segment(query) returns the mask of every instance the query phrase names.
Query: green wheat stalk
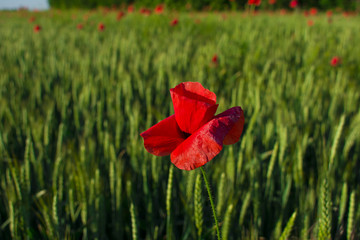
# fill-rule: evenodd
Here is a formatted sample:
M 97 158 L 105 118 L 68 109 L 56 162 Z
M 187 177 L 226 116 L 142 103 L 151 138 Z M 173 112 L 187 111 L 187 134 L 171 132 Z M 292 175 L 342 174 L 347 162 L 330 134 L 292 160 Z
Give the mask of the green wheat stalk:
M 170 165 L 169 172 L 168 182 L 166 196 L 166 210 L 167 216 L 166 227 L 167 239 L 171 239 L 172 232 L 171 231 L 171 195 L 172 191 L 173 173 L 173 169 L 174 169 L 173 165 Z
M 204 171 L 203 167 L 200 167 L 200 168 L 202 172 L 206 188 L 207 188 L 207 190 L 210 202 L 213 213 L 217 235 L 218 240 L 220 240 L 220 233 L 219 229 L 218 222 L 216 215 L 216 211 L 214 205 L 212 196 L 210 188 L 205 171 Z
M 224 222 L 222 228 L 222 234 L 223 240 L 227 240 L 228 238 L 230 228 L 231 220 L 231 216 L 233 209 L 233 204 L 230 204 L 227 209 L 224 218 Z
M 327 180 L 326 177 L 323 181 L 321 188 L 320 199 L 319 203 L 320 215 L 319 221 L 318 238 L 320 240 L 327 240 L 331 239 L 331 208 L 332 204 L 331 202 L 329 189 Z
M 218 188 L 218 198 L 216 210 L 217 210 L 217 214 L 221 214 L 222 209 L 224 204 L 225 188 L 225 175 L 224 171 L 221 175 Z
M 199 173 L 196 177 L 195 183 L 194 196 L 194 209 L 195 225 L 198 231 L 197 232 L 198 238 L 201 239 L 202 230 L 203 222 L 203 216 L 202 199 L 201 180 L 201 176 Z
M 331 169 L 333 165 L 334 160 L 336 152 L 339 142 L 339 140 L 341 136 L 342 131 L 345 121 L 345 115 L 342 115 L 341 119 L 340 120 L 339 124 L 336 131 L 332 147 L 331 148 L 330 158 L 329 165 L 329 169 Z
M 284 240 L 288 239 L 292 230 L 293 226 L 294 225 L 297 214 L 297 212 L 295 211 L 290 218 L 287 223 L 286 226 L 283 231 L 279 239 L 280 240 Z
M 340 228 L 340 225 L 344 217 L 346 209 L 348 193 L 348 188 L 346 183 L 344 183 L 342 188 L 340 201 L 339 212 L 338 224 Z
M 133 240 L 137 240 L 138 239 L 137 236 L 137 226 L 135 212 L 134 204 L 132 203 L 131 202 L 130 209 L 131 220 L 132 234 L 132 238 Z
M 352 236 L 352 234 L 354 230 L 354 225 L 355 207 L 355 191 L 352 191 L 351 195 L 350 196 L 349 209 L 348 213 L 347 230 L 347 240 L 349 240 L 353 239 Z

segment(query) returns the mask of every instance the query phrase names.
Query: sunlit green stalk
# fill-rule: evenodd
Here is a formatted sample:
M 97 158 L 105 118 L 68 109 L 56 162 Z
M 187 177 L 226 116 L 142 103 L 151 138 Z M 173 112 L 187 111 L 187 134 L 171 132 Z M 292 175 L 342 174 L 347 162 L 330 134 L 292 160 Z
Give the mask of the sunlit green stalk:
M 202 172 L 205 184 L 208 192 L 209 198 L 211 205 L 213 213 L 213 215 L 215 223 L 217 234 L 217 236 L 218 240 L 220 240 L 220 233 L 219 229 L 218 222 L 216 215 L 215 206 L 214 208 L 213 198 L 211 193 L 210 188 L 205 171 L 204 171 L 203 167 L 200 167 L 200 168 Z

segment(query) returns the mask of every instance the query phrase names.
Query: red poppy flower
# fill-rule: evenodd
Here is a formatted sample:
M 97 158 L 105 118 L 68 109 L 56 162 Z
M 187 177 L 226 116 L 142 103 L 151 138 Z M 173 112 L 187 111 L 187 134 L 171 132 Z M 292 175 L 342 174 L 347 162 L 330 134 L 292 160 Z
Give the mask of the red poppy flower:
M 125 13 L 123 11 L 119 11 L 116 18 L 118 21 L 124 17 L 125 15 Z
M 261 0 L 248 0 L 248 4 L 251 5 L 259 6 L 261 4 Z
M 333 11 L 329 10 L 326 12 L 327 16 L 327 17 L 331 17 L 332 16 L 332 12 Z
M 33 16 L 29 18 L 29 23 L 31 23 L 35 21 L 37 19 Z
M 269 0 L 269 4 L 272 5 L 276 3 L 276 0 Z
M 212 63 L 217 64 L 218 62 L 218 56 L 215 54 L 212 58 L 211 62 L 212 60 Z
M 307 26 L 313 26 L 314 25 L 314 21 L 312 20 L 308 20 L 307 24 L 309 25 Z
M 309 12 L 311 16 L 312 14 L 313 16 L 317 14 L 318 10 L 315 8 L 311 8 Z
M 141 8 L 139 11 L 140 13 L 146 16 L 149 16 L 151 14 L 151 10 L 150 10 L 146 8 Z
M 292 8 L 296 8 L 298 4 L 298 1 L 296 0 L 292 0 L 289 5 L 291 9 Z
M 37 25 L 35 25 L 33 29 L 35 33 L 37 33 L 41 31 L 41 26 Z
M 83 25 L 82 24 L 78 24 L 77 27 L 77 29 L 81 30 L 82 28 L 83 30 Z
M 128 10 L 127 8 L 128 13 L 130 13 L 134 12 L 135 9 L 133 5 L 128 6 Z
M 105 29 L 105 25 L 103 23 L 99 23 L 98 28 L 99 31 L 104 31 Z
M 331 60 L 330 62 L 331 66 L 335 67 L 339 65 L 341 62 L 341 61 L 340 57 L 336 56 L 334 56 Z
M 175 114 L 161 121 L 139 135 L 144 139 L 144 146 L 148 152 L 157 156 L 163 156 L 170 155 L 172 163 L 180 169 L 187 170 L 192 170 L 202 166 L 211 160 L 222 150 L 223 146 L 233 144 L 239 141 L 244 125 L 244 115 L 241 107 L 234 107 L 229 109 L 218 115 L 214 115 L 218 106 L 216 103 L 216 95 L 212 92 L 204 88 L 200 83 L 192 82 L 185 82 L 178 85 L 170 90 L 172 100 Z
M 309 16 L 309 13 L 306 9 L 304 12 L 304 16 L 307 17 Z
M 178 24 L 178 19 L 176 18 L 172 20 L 170 24 L 172 26 L 174 26 Z
M 154 10 L 154 11 L 156 14 L 160 14 L 163 13 L 164 7 L 164 5 L 162 4 L 158 5 L 157 5 Z

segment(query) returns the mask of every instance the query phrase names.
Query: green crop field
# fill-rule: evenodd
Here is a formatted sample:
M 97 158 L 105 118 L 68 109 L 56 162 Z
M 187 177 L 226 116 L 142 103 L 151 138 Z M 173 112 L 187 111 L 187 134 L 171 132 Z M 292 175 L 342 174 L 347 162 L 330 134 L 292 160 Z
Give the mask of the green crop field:
M 50 11 L 43 12 L 0 12 L 0 239 L 216 239 L 216 234 L 211 208 L 200 170 L 184 171 L 173 166 L 169 157 L 156 157 L 146 151 L 140 133 L 174 112 L 169 89 L 185 81 L 198 82 L 217 95 L 218 113 L 234 106 L 241 106 L 245 115 L 244 131 L 238 143 L 224 147 L 223 151 L 205 166 L 212 191 L 222 239 L 360 239 L 360 16 L 344 16 L 335 12 L 330 21 L 324 12 L 307 18 L 301 13 L 286 14 L 261 12 L 255 15 L 242 12 L 208 13 L 188 13 L 166 12 L 160 15 L 145 16 L 138 13 L 127 14 L 117 22 L 115 11 Z M 340 57 L 340 64 L 333 66 L 329 63 L 334 56 Z M 106 27 L 102 32 L 97 29 L 101 22 Z M 33 30 L 36 24 L 42 27 L 38 33 Z M 171 26 L 171 21 L 176 18 L 179 24 Z M 218 63 L 211 62 L 214 55 L 218 57 Z

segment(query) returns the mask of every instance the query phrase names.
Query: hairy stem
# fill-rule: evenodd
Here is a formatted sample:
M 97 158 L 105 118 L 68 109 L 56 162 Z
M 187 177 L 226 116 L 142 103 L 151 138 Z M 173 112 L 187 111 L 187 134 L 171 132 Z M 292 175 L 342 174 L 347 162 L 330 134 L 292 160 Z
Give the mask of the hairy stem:
M 207 190 L 213 213 L 213 215 L 215 223 L 217 234 L 217 236 L 218 240 L 220 240 L 220 234 L 219 230 L 218 221 L 216 215 L 215 206 L 214 208 L 213 198 L 211 193 L 210 188 L 205 171 L 204 171 L 203 167 L 200 167 L 201 170 L 203 175 L 204 180 Z

